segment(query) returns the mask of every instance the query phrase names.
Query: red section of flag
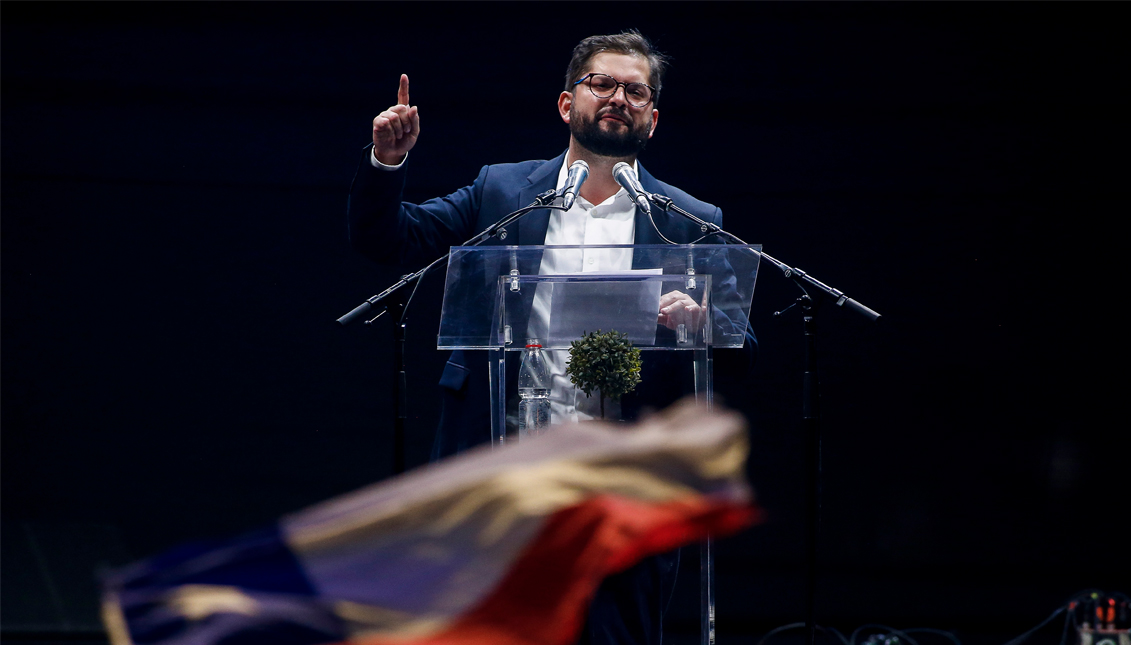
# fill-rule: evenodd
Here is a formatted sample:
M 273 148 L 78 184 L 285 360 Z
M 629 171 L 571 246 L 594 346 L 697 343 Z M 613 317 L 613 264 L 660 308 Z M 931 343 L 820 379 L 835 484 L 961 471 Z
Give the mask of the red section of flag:
M 757 507 L 697 496 L 658 505 L 604 494 L 552 514 L 541 531 L 492 594 L 483 603 L 439 633 L 420 639 L 358 638 L 365 645 L 403 644 L 422 645 L 567 645 L 576 641 L 592 596 L 604 577 L 630 567 L 640 559 L 712 536 L 730 535 L 758 521 L 762 515 Z

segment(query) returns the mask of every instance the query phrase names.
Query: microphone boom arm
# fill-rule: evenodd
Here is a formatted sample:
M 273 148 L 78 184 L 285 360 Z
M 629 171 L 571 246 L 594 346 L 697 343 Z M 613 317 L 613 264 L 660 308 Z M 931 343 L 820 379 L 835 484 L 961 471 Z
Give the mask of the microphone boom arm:
M 874 322 L 882 316 L 868 307 L 849 297 L 842 291 L 826 285 L 799 268 L 791 267 L 763 252 L 755 252 L 781 270 L 785 278 L 791 278 L 804 293 L 808 293 L 802 283 L 806 284 L 823 292 L 833 299 L 837 305 L 864 316 Z M 742 245 L 748 244 L 740 238 L 715 224 L 708 222 L 677 206 L 669 196 L 644 192 L 648 199 L 666 212 L 673 212 L 697 224 L 704 235 L 700 239 L 715 235 L 720 235 Z
M 538 195 L 534 202 L 509 214 L 502 219 L 467 241 L 461 246 L 477 246 L 496 236 L 503 240 L 506 236 L 505 227 L 509 225 L 531 211 L 542 208 L 566 210 L 562 207 L 549 205 L 559 196 L 557 190 L 549 190 Z M 371 297 L 337 320 L 342 325 L 346 325 L 363 316 L 374 306 L 403 287 L 418 281 L 433 268 L 450 257 L 450 251 L 417 272 L 403 276 L 395 283 L 378 294 Z

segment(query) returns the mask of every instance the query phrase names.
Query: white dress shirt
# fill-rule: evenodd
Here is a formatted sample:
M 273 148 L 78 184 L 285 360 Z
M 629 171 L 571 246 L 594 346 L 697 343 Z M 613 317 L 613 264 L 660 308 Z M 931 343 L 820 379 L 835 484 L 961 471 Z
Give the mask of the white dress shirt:
M 635 204 L 622 187 L 616 194 L 594 206 L 580 194 L 569 211 L 552 210 L 544 245 L 579 245 L 630 244 L 634 243 Z M 552 424 L 596 418 L 600 415 L 600 394 L 595 390 L 590 398 L 571 383 L 565 372 L 569 350 L 548 350 L 543 352 L 551 381 L 550 391 Z M 544 252 L 539 271 L 541 275 L 625 271 L 632 268 L 632 249 L 572 249 Z M 536 296 L 532 316 L 535 320 L 546 321 L 549 317 L 549 302 L 547 298 Z M 620 417 L 619 402 L 606 399 L 605 418 L 615 419 Z M 568 157 L 560 169 L 556 187 L 559 191 L 565 184 L 568 173 Z

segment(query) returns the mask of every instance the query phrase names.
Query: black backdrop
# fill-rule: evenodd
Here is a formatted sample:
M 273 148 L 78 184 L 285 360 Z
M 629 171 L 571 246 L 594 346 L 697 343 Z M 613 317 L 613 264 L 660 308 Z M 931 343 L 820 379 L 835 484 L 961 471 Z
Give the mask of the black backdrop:
M 424 127 L 411 167 L 408 198 L 419 201 L 467 185 L 483 164 L 555 156 L 568 140 L 554 107 L 571 46 L 586 35 L 637 26 L 673 58 L 656 135 L 641 159 L 653 174 L 723 208 L 729 230 L 845 291 L 885 315 L 879 326 L 826 307 L 821 336 L 826 481 L 818 617 L 843 629 L 869 620 L 1015 634 L 1085 586 L 1127 590 L 1126 552 L 1115 530 L 1127 500 L 1118 385 L 1123 364 L 1118 222 L 1127 216 L 1127 44 L 1111 4 L 384 4 L 8 4 L 3 4 L 2 201 L 3 628 L 7 637 L 96 629 L 94 572 L 188 540 L 230 535 L 268 523 L 281 514 L 390 475 L 388 326 L 339 328 L 333 320 L 400 275 L 351 254 L 345 236 L 345 196 L 373 115 L 394 102 L 398 73 L 409 73 Z M 800 322 L 770 316 L 796 297 L 792 284 L 765 270 L 751 316 L 762 347 L 755 374 L 721 389 L 752 423 L 751 475 L 769 522 L 719 546 L 720 636 L 758 632 L 801 617 L 803 554 Z M 434 277 L 418 294 L 410 330 L 410 466 L 426 462 L 437 413 L 432 396 L 443 358 L 434 348 L 441 282 Z M 692 585 L 674 627 L 693 630 Z

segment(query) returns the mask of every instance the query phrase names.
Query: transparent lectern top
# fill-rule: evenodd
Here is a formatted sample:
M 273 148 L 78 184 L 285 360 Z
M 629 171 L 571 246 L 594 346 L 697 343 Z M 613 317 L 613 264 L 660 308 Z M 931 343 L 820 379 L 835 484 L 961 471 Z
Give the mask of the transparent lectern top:
M 606 245 L 572 246 L 495 246 L 453 247 L 449 259 L 438 340 L 439 349 L 522 349 L 526 338 L 537 337 L 545 348 L 566 348 L 584 332 L 615 329 L 628 334 L 634 345 L 643 349 L 700 349 L 707 346 L 737 348 L 744 343 L 750 306 L 760 258 L 761 245 Z M 682 328 L 670 329 L 657 324 L 659 297 L 674 291 L 684 293 L 703 308 L 700 320 L 688 319 Z M 544 266 L 582 266 L 580 273 L 540 274 Z

